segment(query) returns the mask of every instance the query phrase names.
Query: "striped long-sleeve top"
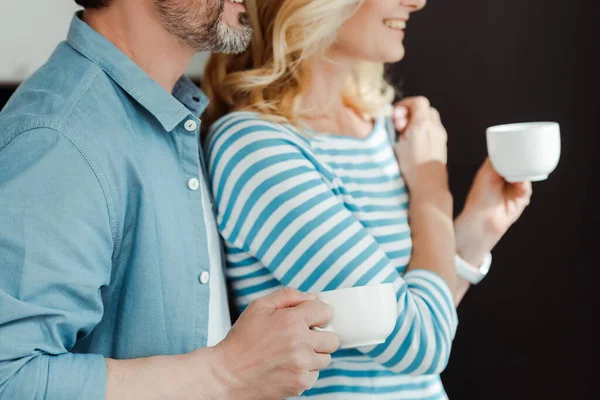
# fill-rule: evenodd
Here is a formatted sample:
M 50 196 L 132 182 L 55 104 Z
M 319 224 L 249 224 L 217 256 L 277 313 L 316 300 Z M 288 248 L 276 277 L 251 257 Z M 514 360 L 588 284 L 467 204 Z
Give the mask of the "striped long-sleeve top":
M 241 311 L 254 299 L 264 296 L 284 286 L 315 293 L 338 288 L 393 282 L 397 293 L 398 317 L 394 330 L 385 343 L 379 345 L 340 351 L 333 354 L 331 366 L 321 372 L 317 384 L 302 396 L 327 399 L 446 399 L 439 374 L 446 366 L 457 325 L 457 317 L 452 293 L 441 277 L 427 270 L 406 270 L 411 254 L 411 236 L 407 215 L 409 205 L 407 188 L 401 176 L 383 119 L 377 120 L 371 133 L 364 140 L 342 136 L 301 132 L 290 125 L 270 122 L 251 112 L 234 112 L 220 119 L 211 128 L 206 145 L 209 173 L 217 210 L 218 226 L 225 243 L 228 277 L 232 283 L 237 304 Z

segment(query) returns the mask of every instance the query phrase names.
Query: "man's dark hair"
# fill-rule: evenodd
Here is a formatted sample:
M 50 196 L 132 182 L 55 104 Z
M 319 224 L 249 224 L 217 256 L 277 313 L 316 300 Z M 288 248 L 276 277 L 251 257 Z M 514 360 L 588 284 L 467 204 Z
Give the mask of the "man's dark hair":
M 96 8 L 96 9 L 108 6 L 111 1 L 112 0 L 75 0 L 76 3 L 81 6 L 85 8 Z

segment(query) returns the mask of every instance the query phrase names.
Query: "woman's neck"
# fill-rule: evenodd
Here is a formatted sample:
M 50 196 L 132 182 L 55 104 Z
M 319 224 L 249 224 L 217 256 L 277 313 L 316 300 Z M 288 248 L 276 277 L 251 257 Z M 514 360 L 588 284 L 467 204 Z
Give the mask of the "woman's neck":
M 346 106 L 343 100 L 342 94 L 347 81 L 352 71 L 353 65 L 352 61 L 339 58 L 316 56 L 310 62 L 310 77 L 309 84 L 300 99 L 300 106 L 302 110 L 308 110 L 310 115 L 303 120 L 313 129 L 318 132 L 324 132 L 361 138 L 366 136 L 372 131 L 372 121 L 359 116 L 354 110 Z

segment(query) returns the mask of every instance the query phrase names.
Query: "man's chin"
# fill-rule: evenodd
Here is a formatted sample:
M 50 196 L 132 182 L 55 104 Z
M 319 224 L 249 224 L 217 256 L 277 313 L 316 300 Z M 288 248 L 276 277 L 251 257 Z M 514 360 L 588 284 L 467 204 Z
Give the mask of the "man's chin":
M 240 23 L 236 26 L 231 26 L 223 21 L 220 25 L 218 30 L 219 44 L 214 51 L 219 53 L 228 54 L 240 54 L 247 50 L 250 44 L 252 37 L 252 29 L 248 26 Z

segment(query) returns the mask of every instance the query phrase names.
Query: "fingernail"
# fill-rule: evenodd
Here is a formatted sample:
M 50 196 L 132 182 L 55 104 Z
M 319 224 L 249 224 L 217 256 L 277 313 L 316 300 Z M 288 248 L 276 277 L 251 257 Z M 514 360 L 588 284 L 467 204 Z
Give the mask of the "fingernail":
M 406 116 L 407 114 L 407 110 L 405 107 L 399 106 L 395 108 L 394 112 L 394 116 L 397 118 L 402 118 Z

